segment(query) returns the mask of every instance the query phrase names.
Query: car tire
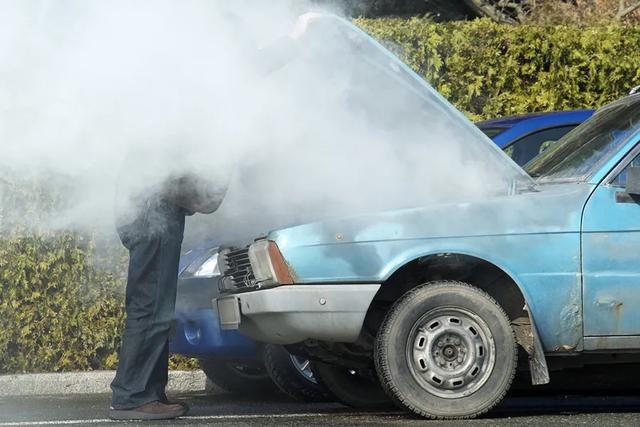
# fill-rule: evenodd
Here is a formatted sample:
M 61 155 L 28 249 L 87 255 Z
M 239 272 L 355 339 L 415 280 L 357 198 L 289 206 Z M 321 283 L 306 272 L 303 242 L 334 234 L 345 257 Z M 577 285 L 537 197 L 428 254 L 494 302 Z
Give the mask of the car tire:
M 201 367 L 207 377 L 213 384 L 230 393 L 239 394 L 259 394 L 268 391 L 274 391 L 275 387 L 263 365 L 256 361 L 242 361 L 218 359 L 207 359 L 205 360 L 200 360 Z
M 463 282 L 439 281 L 425 284 L 408 292 L 395 303 L 387 314 L 379 330 L 374 347 L 375 364 L 382 386 L 390 397 L 401 407 L 423 417 L 435 419 L 459 419 L 472 418 L 486 412 L 500 402 L 510 387 L 517 367 L 517 348 L 514 334 L 507 316 L 498 303 L 484 291 Z
M 275 385 L 284 393 L 295 400 L 305 402 L 312 402 L 325 401 L 329 400 L 329 395 L 325 388 L 317 382 L 311 369 L 310 361 L 293 355 L 286 350 L 283 346 L 277 345 L 270 344 L 265 345 L 264 354 L 265 366 L 268 373 Z
M 335 398 L 339 402 L 347 406 L 364 409 L 384 407 L 392 406 L 392 402 L 383 390 L 374 372 L 370 372 L 351 370 L 347 368 L 314 361 L 311 366 L 315 377 L 319 384 L 325 387 Z

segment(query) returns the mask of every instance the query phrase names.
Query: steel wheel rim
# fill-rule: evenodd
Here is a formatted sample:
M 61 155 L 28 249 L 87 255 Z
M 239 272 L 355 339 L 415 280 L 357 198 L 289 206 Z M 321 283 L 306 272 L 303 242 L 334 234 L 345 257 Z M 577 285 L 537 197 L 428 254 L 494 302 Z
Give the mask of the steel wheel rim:
M 495 342 L 487 323 L 474 313 L 466 309 L 458 307 L 445 307 L 432 310 L 420 317 L 414 324 L 408 336 L 406 354 L 411 373 L 420 386 L 428 392 L 439 397 L 453 399 L 469 396 L 478 390 L 489 378 L 495 366 Z
M 314 377 L 313 372 L 311 369 L 310 362 L 308 359 L 291 354 L 290 353 L 290 357 L 294 367 L 305 379 L 315 384 L 317 383 Z

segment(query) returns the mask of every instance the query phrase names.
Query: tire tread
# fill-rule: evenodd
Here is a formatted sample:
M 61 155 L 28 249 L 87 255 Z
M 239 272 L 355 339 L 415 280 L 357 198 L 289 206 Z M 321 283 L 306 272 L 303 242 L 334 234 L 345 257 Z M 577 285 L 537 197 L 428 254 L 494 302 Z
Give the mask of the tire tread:
M 290 378 L 282 369 L 281 365 L 277 360 L 279 355 L 275 353 L 281 349 L 274 345 L 266 345 L 264 353 L 265 366 L 268 374 L 276 386 L 285 394 L 297 401 L 312 402 L 327 401 L 329 397 L 327 393 L 321 389 L 325 388 L 319 384 L 316 385 L 303 383 L 302 381 L 309 382 L 306 378 L 302 378 L 301 374 L 296 371 L 295 373 L 301 377 L 297 381 Z M 292 365 L 291 369 L 295 369 Z
M 253 379 L 247 378 L 243 378 L 235 372 L 227 365 L 228 361 L 222 360 L 213 360 L 201 359 L 200 364 L 201 368 L 209 380 L 215 385 L 224 390 L 233 394 L 246 394 L 255 395 L 275 389 L 275 387 L 271 380 L 266 374 L 266 369 L 264 378 L 257 378 Z
M 509 319 L 505 311 L 492 296 L 480 289 L 467 283 L 459 281 L 444 280 L 435 282 L 428 282 L 414 288 L 406 293 L 394 303 L 389 311 L 391 315 L 386 317 L 379 330 L 374 347 L 374 362 L 383 388 L 395 403 L 424 418 L 435 420 L 458 419 L 470 419 L 475 418 L 487 412 L 497 405 L 504 397 L 512 384 L 516 371 L 518 355 L 518 348 L 514 344 L 513 349 L 514 368 L 511 373 L 507 384 L 502 393 L 496 396 L 491 403 L 481 410 L 470 414 L 459 416 L 446 416 L 428 413 L 417 407 L 405 399 L 394 385 L 389 373 L 389 364 L 383 348 L 380 344 L 391 332 L 391 324 L 399 305 L 420 298 L 419 293 L 426 287 L 432 290 L 440 288 L 463 287 L 489 300 L 499 309 L 500 314 Z M 515 336 L 511 328 L 511 333 L 515 343 Z

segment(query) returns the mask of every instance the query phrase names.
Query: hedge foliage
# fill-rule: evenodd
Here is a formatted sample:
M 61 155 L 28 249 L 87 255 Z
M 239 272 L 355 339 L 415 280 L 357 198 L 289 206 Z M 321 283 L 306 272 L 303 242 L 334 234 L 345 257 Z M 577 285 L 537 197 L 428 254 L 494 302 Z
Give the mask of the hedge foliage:
M 93 252 L 91 240 L 75 233 L 65 232 L 57 233 L 17 232 L 0 240 L 0 346 L 0 372 L 61 371 L 65 370 L 109 368 L 114 366 L 117 359 L 115 351 L 122 328 L 122 291 L 121 280 L 115 273 L 94 268 L 90 262 Z
M 106 254 L 108 268 L 96 268 L 100 261 L 93 236 L 75 232 L 46 230 L 40 227 L 47 213 L 60 208 L 60 200 L 55 190 L 64 188 L 64 183 L 59 180 L 53 185 L 26 178 L 18 178 L 20 171 L 4 171 L 0 184 L 0 373 L 13 372 L 58 371 L 78 369 L 93 369 L 114 366 L 117 359 L 115 350 L 122 330 L 122 252 Z
M 525 112 L 597 107 L 626 94 L 631 87 L 640 83 L 640 28 L 616 26 L 590 28 L 585 30 L 565 26 L 541 27 L 499 25 L 488 20 L 442 24 L 416 19 L 357 19 L 355 23 L 389 46 L 459 108 L 475 120 Z M 9 222 L 10 213 L 37 201 L 41 207 L 56 205 L 50 191 L 32 184 L 8 185 L 0 178 L 0 373 L 113 368 L 117 361 L 117 350 L 123 326 L 124 270 L 126 255 L 120 247 L 107 251 L 99 250 L 91 236 L 68 232 L 44 232 L 32 227 L 27 230 Z M 193 361 L 173 359 L 172 368 L 194 367 Z M 38 223 L 38 210 L 26 212 L 32 225 Z
M 356 23 L 376 38 L 383 41 L 442 94 L 473 119 L 482 119 L 527 112 L 561 110 L 599 107 L 628 93 L 630 89 L 640 83 L 640 26 L 603 26 L 584 29 L 566 26 L 551 26 L 545 27 L 501 25 L 487 19 L 443 24 L 436 24 L 424 19 L 414 18 L 409 20 L 397 19 L 357 19 Z

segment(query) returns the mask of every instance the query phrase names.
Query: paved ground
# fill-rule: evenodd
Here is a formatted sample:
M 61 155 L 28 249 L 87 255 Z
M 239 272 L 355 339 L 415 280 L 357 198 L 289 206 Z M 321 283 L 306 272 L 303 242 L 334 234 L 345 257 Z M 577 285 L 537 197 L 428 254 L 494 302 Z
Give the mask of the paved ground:
M 272 396 L 262 399 L 236 397 L 224 394 L 192 393 L 173 397 L 191 403 L 192 410 L 187 417 L 167 422 L 141 423 L 119 423 L 125 425 L 164 426 L 175 425 L 194 426 L 205 425 L 228 426 L 297 426 L 304 427 L 327 426 L 453 426 L 514 426 L 523 427 L 544 425 L 616 427 L 640 425 L 640 396 L 538 396 L 511 397 L 499 408 L 481 419 L 449 422 L 420 420 L 399 412 L 360 412 L 332 403 L 298 404 L 279 396 Z M 0 398 L 0 427 L 38 425 L 42 426 L 71 425 L 109 425 L 120 424 L 106 419 L 106 411 L 109 395 L 69 395 L 65 396 Z

